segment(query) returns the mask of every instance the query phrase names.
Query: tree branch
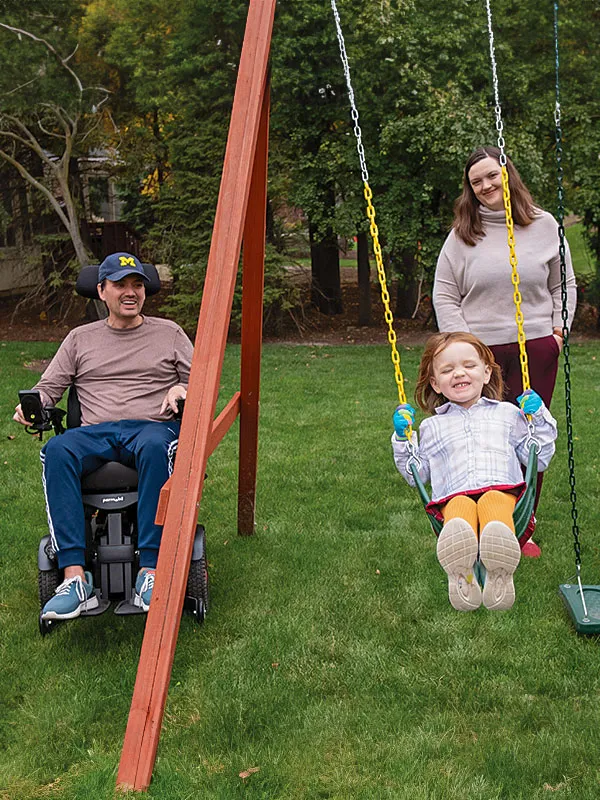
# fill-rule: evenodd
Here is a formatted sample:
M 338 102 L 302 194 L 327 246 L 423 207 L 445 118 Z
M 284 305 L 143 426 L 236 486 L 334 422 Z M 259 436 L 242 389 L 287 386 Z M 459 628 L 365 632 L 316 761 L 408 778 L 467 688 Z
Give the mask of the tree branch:
M 57 199 L 53 196 L 52 192 L 32 175 L 23 165 L 10 155 L 0 148 L 0 157 L 13 166 L 25 180 L 44 195 L 49 201 L 65 227 L 68 231 L 72 230 L 70 221 L 62 209 Z
M 39 79 L 36 77 L 27 82 L 16 87 L 8 92 L 6 92 L 4 96 L 8 97 L 9 96 L 34 83 Z
M 11 26 L 4 23 L 0 23 L 1 27 L 18 35 L 22 35 L 44 45 L 49 52 L 53 55 L 58 62 L 73 78 L 78 88 L 80 95 L 83 93 L 83 86 L 78 76 L 68 64 L 68 60 L 72 57 L 73 53 L 66 58 L 62 58 L 56 50 L 47 40 L 37 36 L 29 31 Z
M 0 136 L 6 137 L 19 142 L 35 153 L 44 161 L 49 162 L 40 144 L 27 127 L 16 118 L 8 114 L 3 116 L 24 134 L 20 136 L 19 134 L 9 130 L 0 130 Z
M 71 118 L 64 109 L 59 106 L 49 103 L 40 103 L 41 106 L 50 110 L 59 122 L 64 131 L 65 135 L 72 134 L 73 130 L 77 128 L 77 120 L 71 119 Z

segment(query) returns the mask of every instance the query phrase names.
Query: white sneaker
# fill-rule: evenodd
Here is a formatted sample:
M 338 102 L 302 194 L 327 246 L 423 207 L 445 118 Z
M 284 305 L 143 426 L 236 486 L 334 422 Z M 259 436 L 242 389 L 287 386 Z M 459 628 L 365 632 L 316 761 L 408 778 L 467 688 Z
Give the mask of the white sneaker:
M 476 609 L 482 604 L 482 595 L 481 588 L 474 574 L 474 568 L 478 554 L 478 542 L 473 528 L 463 518 L 454 518 L 444 525 L 438 539 L 437 546 L 437 556 L 440 564 L 448 576 L 448 589 L 450 604 L 459 611 L 471 611 Z
M 521 553 L 518 541 L 513 531 L 504 523 L 497 521 L 491 521 L 482 530 L 480 540 L 480 560 L 485 567 L 487 573 L 483 590 L 483 605 L 490 610 L 507 610 L 513 606 L 515 598 L 515 589 L 513 581 L 513 575 L 520 561 Z

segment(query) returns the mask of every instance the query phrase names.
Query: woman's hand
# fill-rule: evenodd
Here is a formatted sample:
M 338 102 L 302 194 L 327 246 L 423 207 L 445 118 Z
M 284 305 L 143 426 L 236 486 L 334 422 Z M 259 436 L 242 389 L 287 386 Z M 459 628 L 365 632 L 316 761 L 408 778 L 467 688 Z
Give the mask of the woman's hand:
M 559 353 L 562 352 L 563 346 L 563 340 L 562 336 L 556 335 L 558 334 L 553 333 L 554 338 L 557 343 L 559 349 Z
M 554 326 L 553 330 L 553 334 L 554 338 L 558 345 L 559 353 L 561 353 L 563 348 L 563 329 Z

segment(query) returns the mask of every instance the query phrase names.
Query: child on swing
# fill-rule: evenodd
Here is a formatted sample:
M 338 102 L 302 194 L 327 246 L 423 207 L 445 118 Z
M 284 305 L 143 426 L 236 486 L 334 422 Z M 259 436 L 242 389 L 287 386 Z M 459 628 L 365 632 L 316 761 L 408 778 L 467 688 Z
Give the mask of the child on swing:
M 415 396 L 418 406 L 433 415 L 420 424 L 420 443 L 415 432 L 409 445 L 407 430 L 415 425 L 414 409 L 408 404 L 399 405 L 393 417 L 395 433 L 391 436 L 396 467 L 411 486 L 416 484 L 408 466 L 411 448 L 418 459 L 418 472 L 423 483 L 431 482 L 432 502 L 428 508 L 441 512 L 444 522 L 437 544 L 437 558 L 448 576 L 449 598 L 454 609 L 471 612 L 482 604 L 488 609 L 503 610 L 511 608 L 515 598 L 513 576 L 520 559 L 520 545 L 515 534 L 513 512 L 517 499 L 525 488 L 521 466 L 527 464 L 530 436 L 526 414 L 531 416 L 539 446 L 538 471 L 546 470 L 554 452 L 557 433 L 556 422 L 537 393 L 530 389 L 517 398 L 520 408 L 503 400 L 503 384 L 501 371 L 490 349 L 469 332 L 435 334 L 428 340 L 421 361 Z M 473 573 L 478 557 L 487 573 L 483 590 Z

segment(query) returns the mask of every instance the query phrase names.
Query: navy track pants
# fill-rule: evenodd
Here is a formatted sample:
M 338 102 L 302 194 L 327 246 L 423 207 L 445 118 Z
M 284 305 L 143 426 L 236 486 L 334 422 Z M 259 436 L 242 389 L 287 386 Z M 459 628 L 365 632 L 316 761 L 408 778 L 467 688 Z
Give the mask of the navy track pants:
M 80 479 L 108 461 L 118 461 L 138 470 L 138 548 L 140 552 L 140 566 L 152 568 L 156 566 L 162 530 L 154 521 L 160 490 L 172 472 L 180 427 L 180 421 L 155 422 L 140 420 L 125 420 L 118 422 L 110 422 L 70 429 L 48 441 L 41 451 L 44 487 L 51 540 L 61 569 L 68 566 L 85 564 L 85 524 Z

